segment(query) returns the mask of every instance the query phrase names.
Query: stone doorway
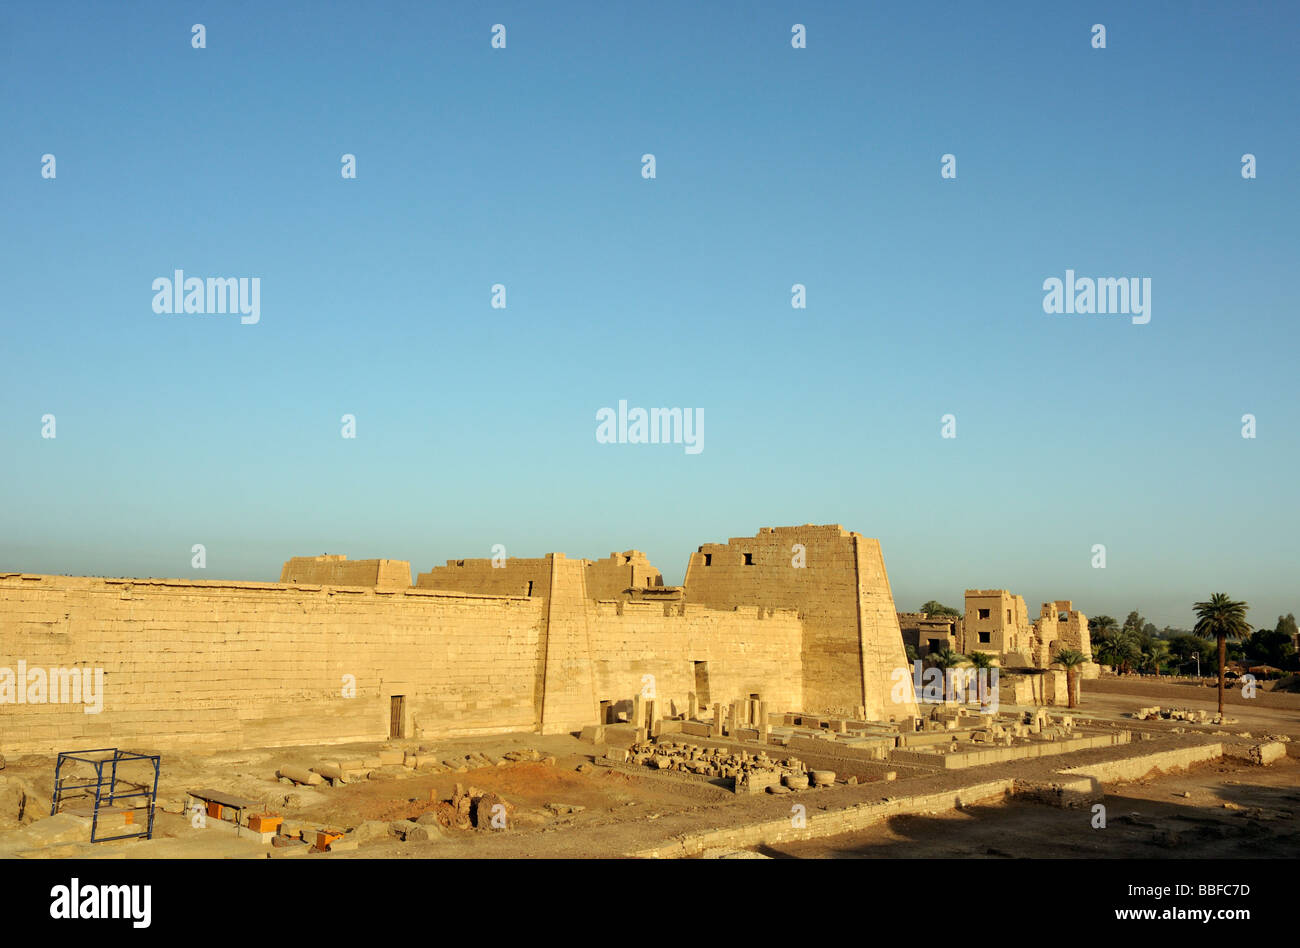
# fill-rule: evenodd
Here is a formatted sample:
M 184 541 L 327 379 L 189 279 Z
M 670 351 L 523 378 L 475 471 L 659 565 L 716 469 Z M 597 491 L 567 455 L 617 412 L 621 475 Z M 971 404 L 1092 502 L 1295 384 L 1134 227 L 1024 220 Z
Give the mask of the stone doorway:
M 395 695 L 390 697 L 390 738 L 397 739 L 404 738 L 405 704 L 405 695 Z

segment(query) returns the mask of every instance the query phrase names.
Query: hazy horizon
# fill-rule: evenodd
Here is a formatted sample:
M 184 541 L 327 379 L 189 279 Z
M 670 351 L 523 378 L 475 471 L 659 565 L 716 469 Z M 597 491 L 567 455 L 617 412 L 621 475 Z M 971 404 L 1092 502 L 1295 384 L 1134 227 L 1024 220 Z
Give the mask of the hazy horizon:
M 1148 621 L 1158 626 L 1191 629 L 1195 622 L 1192 601 L 1187 602 L 1183 619 L 1166 619 L 1141 603 L 1117 603 L 1109 608 L 1094 609 L 1064 589 L 1057 594 L 1029 594 L 1015 584 L 1001 581 L 967 583 L 941 594 L 927 593 L 925 583 L 912 579 L 900 583 L 890 562 L 888 548 L 882 543 L 897 612 L 917 612 L 923 603 L 934 600 L 960 611 L 964 609 L 965 589 L 1005 589 L 1025 599 L 1030 622 L 1037 618 L 1042 604 L 1067 598 L 1090 618 L 1100 615 L 1110 615 L 1122 623 L 1129 612 L 1135 609 Z M 244 568 L 239 576 L 217 573 L 210 563 L 203 571 L 188 569 L 175 573 L 144 574 L 71 572 L 57 569 L 7 569 L 0 562 L 0 572 L 45 573 L 55 575 L 90 575 L 118 578 L 267 582 L 277 582 L 282 564 L 293 556 L 344 555 L 349 560 L 382 559 L 404 560 L 408 558 L 376 551 L 358 555 L 346 550 L 330 548 L 317 551 L 292 550 L 257 574 Z M 639 546 L 624 546 L 599 553 L 568 550 L 537 549 L 520 552 L 506 547 L 509 557 L 537 558 L 556 551 L 576 559 L 601 560 L 611 554 L 636 549 L 646 552 L 651 564 L 662 572 L 665 585 L 679 585 L 683 583 L 690 554 L 704 543 L 715 543 L 758 533 L 756 528 L 747 534 L 732 534 L 704 539 L 676 557 L 657 557 Z M 477 551 L 464 551 L 427 561 L 410 561 L 412 583 L 420 573 L 450 561 L 475 558 L 490 559 L 494 552 L 489 548 Z M 1253 627 L 1274 627 L 1278 617 L 1296 611 L 1288 605 L 1275 615 L 1265 617 L 1256 604 L 1252 602 L 1248 618 Z M 1209 598 L 1211 592 L 1224 591 L 1216 588 L 1198 596 L 1197 601 Z M 1178 606 L 1174 602 L 1168 615 L 1178 616 Z M 762 526 L 799 526 L 804 524 L 765 524 Z M 1146 601 L 1160 601 L 1158 597 L 1149 596 Z M 989 576 L 997 571 L 985 569 Z

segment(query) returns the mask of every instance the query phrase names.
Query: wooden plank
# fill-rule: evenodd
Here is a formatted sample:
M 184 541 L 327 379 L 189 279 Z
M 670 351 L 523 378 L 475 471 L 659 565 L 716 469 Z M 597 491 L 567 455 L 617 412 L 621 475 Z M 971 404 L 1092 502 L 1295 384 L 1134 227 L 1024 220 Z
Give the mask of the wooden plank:
M 206 802 L 212 802 L 238 809 L 244 809 L 258 807 L 262 805 L 259 801 L 250 800 L 245 798 L 241 798 L 225 792 L 213 789 L 189 790 L 189 795 Z

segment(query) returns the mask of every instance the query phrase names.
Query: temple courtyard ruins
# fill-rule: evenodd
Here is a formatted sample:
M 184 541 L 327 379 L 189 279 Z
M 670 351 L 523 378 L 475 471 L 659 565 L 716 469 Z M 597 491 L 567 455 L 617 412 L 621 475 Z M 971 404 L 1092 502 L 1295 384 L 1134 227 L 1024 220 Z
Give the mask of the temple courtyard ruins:
M 699 546 L 677 587 L 635 549 L 592 560 L 565 557 L 457 559 L 414 576 L 408 562 L 327 555 L 289 558 L 277 583 L 0 574 L 0 856 L 308 858 L 424 857 L 1109 856 L 1279 855 L 1298 843 L 1300 694 L 1231 694 L 1221 719 L 1204 681 L 1110 676 L 1091 660 L 1087 617 L 1066 599 L 1044 603 L 1033 621 L 1024 598 L 1006 589 L 968 589 L 960 616 L 897 612 L 879 542 L 835 525 L 802 525 Z M 956 653 L 984 658 L 965 668 L 945 668 L 933 658 Z M 1064 649 L 1084 659 L 1069 670 L 1055 661 Z

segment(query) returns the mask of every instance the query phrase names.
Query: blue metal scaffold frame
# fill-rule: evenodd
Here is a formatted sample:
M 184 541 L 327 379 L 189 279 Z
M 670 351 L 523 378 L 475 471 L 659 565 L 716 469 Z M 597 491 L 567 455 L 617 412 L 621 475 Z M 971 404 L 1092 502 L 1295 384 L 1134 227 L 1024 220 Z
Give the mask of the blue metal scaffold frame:
M 51 816 L 56 814 L 67 792 L 94 789 L 94 807 L 92 815 L 91 843 L 130 838 L 152 839 L 160 765 L 160 755 L 144 755 L 112 748 L 59 752 L 56 764 Z M 101 838 L 97 836 L 100 809 L 115 807 L 116 801 L 146 796 L 147 820 L 139 832 Z M 153 768 L 153 787 L 117 778 L 119 763 L 150 762 Z M 86 763 L 96 770 L 95 782 L 80 784 L 65 784 L 63 779 L 78 779 L 73 777 L 63 778 L 61 772 L 65 762 Z M 117 787 L 119 781 L 133 790 L 118 792 Z M 106 782 L 105 765 L 111 765 Z

